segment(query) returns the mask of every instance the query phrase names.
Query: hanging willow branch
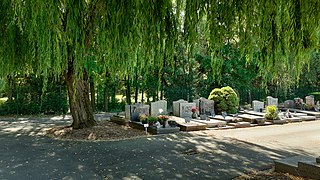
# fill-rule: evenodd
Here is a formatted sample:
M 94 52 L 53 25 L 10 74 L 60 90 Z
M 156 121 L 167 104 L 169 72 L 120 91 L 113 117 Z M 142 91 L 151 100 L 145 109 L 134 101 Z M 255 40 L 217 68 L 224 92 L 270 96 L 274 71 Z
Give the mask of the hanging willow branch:
M 308 63 L 310 52 L 320 47 L 320 30 L 319 26 L 320 12 L 320 2 L 316 0 L 257 0 L 151 0 L 46 0 L 0 0 L 0 63 L 1 67 L 0 75 L 5 76 L 15 71 L 21 71 L 26 64 L 45 76 L 49 74 L 59 75 L 66 72 L 70 63 L 74 63 L 74 70 L 77 77 L 81 77 L 83 69 L 93 55 L 98 64 L 109 68 L 110 72 L 124 75 L 133 72 L 136 65 L 136 55 L 139 50 L 139 62 L 141 67 L 150 66 L 161 69 L 164 56 L 168 65 L 173 61 L 178 41 L 182 39 L 187 46 L 191 48 L 198 40 L 197 24 L 204 18 L 208 26 L 208 32 L 207 37 L 213 59 L 221 59 L 221 47 L 228 42 L 236 43 L 248 59 L 248 63 L 254 57 L 254 53 L 258 53 L 258 61 L 262 75 L 277 74 L 280 66 L 285 66 L 298 78 L 304 64 Z M 214 68 L 221 69 L 221 61 L 215 61 Z

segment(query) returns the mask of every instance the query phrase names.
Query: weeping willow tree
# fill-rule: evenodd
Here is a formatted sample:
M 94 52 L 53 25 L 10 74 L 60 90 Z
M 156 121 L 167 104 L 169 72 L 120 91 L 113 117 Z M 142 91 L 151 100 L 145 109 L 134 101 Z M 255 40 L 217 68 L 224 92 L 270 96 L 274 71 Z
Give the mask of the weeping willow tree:
M 147 65 L 159 68 L 163 67 L 163 57 L 168 66 L 173 61 L 178 40 L 183 40 L 187 47 L 191 49 L 197 40 L 197 24 L 204 17 L 208 26 L 208 30 L 206 34 L 213 60 L 220 58 L 222 44 L 229 42 L 237 43 L 250 62 L 254 52 L 259 52 L 259 61 L 261 73 L 277 74 L 273 67 L 284 66 L 298 77 L 303 65 L 307 63 L 310 51 L 319 48 L 319 20 L 320 5 L 318 0 L 263 0 L 259 1 L 253 0 L 142 0 L 30 0 L 0 0 L 0 7 L 0 70 L 0 76 L 5 77 L 27 66 L 45 77 L 52 75 L 58 76 L 63 75 L 67 84 L 70 108 L 73 118 L 72 127 L 77 128 L 89 127 L 95 124 L 89 99 L 88 82 L 88 70 L 85 66 L 93 55 L 98 64 L 106 69 L 112 74 L 119 74 L 125 76 L 133 73 L 137 62 L 135 58 L 137 50 L 141 50 L 139 61 L 141 69 Z M 221 67 L 218 63 L 212 63 L 214 68 Z

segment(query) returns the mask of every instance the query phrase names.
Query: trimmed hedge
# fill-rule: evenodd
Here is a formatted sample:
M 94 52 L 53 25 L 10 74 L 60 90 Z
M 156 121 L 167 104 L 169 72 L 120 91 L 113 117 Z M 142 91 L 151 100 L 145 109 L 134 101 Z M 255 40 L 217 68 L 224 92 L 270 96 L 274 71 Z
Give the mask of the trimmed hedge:
M 228 113 L 237 113 L 239 105 L 239 99 L 236 92 L 231 88 L 232 87 L 227 86 L 220 89 L 221 88 L 216 88 L 212 90 L 210 94 L 208 99 L 213 100 L 214 100 L 215 106 L 215 112 L 216 114 L 220 114 L 224 111 L 226 111 Z

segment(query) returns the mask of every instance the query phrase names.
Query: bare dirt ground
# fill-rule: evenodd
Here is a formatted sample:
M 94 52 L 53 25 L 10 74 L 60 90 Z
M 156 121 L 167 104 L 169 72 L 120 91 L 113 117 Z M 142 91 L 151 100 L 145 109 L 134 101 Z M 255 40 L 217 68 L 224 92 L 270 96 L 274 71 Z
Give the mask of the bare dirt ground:
M 62 139 L 79 140 L 84 140 L 88 141 L 99 140 L 109 141 L 116 140 L 130 139 L 140 137 L 144 137 L 150 135 L 145 132 L 140 130 L 134 129 L 128 126 L 119 125 L 111 122 L 109 121 L 103 120 L 105 121 L 98 121 L 96 126 L 89 128 L 80 129 L 76 130 L 69 126 L 61 126 L 52 128 L 48 130 L 46 134 L 51 137 Z

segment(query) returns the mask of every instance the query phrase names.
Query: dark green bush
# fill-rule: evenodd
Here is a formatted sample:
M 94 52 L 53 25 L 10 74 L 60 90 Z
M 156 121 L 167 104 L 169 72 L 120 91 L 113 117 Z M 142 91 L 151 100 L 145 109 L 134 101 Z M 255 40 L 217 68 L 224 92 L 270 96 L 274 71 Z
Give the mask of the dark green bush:
M 225 111 L 228 113 L 237 113 L 238 108 L 239 104 L 239 99 L 236 93 L 231 87 L 227 86 L 220 89 L 221 88 L 216 88 L 212 90 L 210 94 L 208 99 L 213 100 L 214 100 L 215 106 L 215 113 L 220 114 L 221 114 L 221 112 Z

